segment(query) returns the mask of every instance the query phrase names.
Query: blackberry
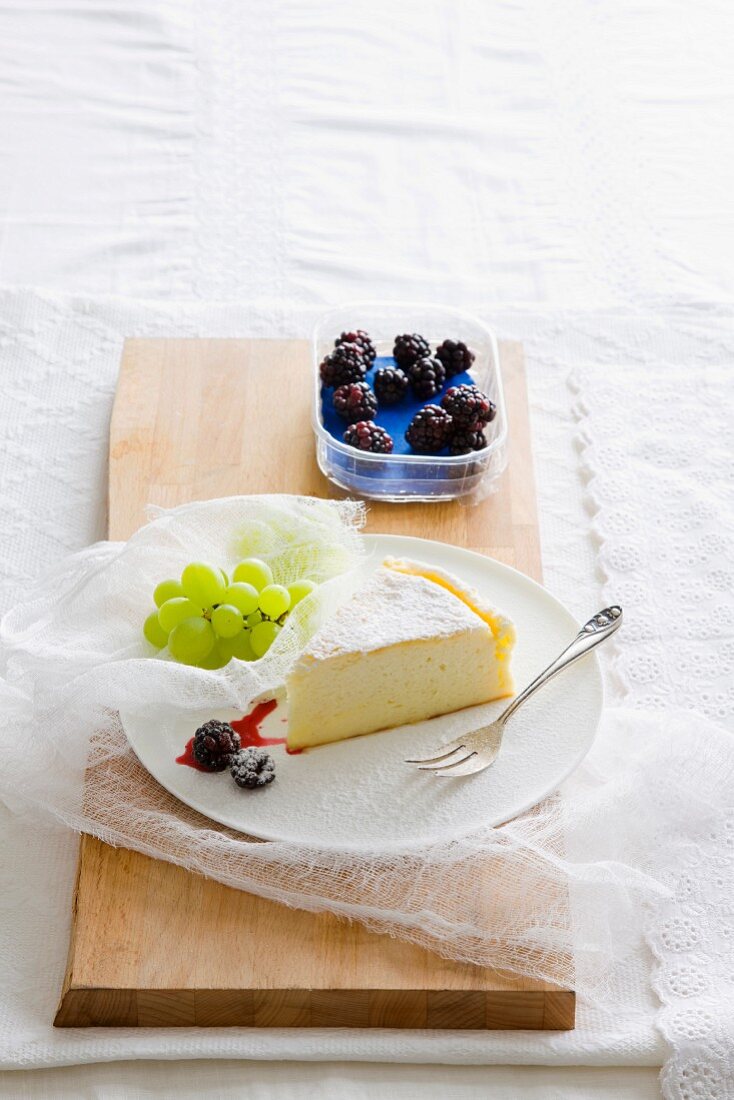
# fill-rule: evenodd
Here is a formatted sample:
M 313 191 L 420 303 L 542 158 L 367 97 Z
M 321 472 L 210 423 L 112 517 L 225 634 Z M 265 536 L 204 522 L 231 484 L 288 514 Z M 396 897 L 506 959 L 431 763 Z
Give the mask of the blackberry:
M 449 388 L 442 398 L 441 405 L 452 417 L 457 428 L 463 428 L 477 430 L 487 425 L 496 416 L 496 408 L 483 392 L 473 385 L 462 385 Z
M 475 359 L 475 354 L 469 349 L 465 343 L 446 339 L 436 350 L 436 356 L 444 366 L 447 378 L 451 378 L 455 375 L 469 370 Z
M 453 425 L 450 415 L 438 405 L 428 404 L 418 411 L 413 418 L 405 434 L 405 438 L 414 450 L 420 453 L 437 453 L 444 449 L 448 441 Z
M 271 756 L 262 749 L 255 747 L 249 747 L 239 751 L 230 762 L 230 772 L 235 782 L 239 787 L 252 789 L 265 786 L 273 781 L 275 777 L 275 765 Z
M 345 343 L 336 347 L 330 354 L 325 357 L 320 366 L 320 376 L 323 384 L 328 387 L 335 387 L 363 379 L 366 373 L 367 365 L 362 350 L 357 344 Z
M 487 441 L 486 437 L 481 429 L 474 429 L 460 428 L 451 434 L 449 441 L 449 455 L 461 455 L 484 449 L 487 445 Z
M 197 763 L 210 770 L 217 772 L 224 771 L 230 762 L 230 758 L 240 750 L 240 737 L 229 724 L 216 720 L 210 720 L 196 730 L 193 743 L 193 755 Z
M 340 386 L 335 391 L 333 397 L 333 404 L 337 414 L 350 423 L 361 421 L 368 421 L 373 419 L 378 407 L 377 399 L 366 382 L 356 382 Z
M 391 405 L 396 404 L 402 400 L 408 388 L 409 382 L 407 375 L 401 369 L 388 367 L 377 370 L 374 376 L 374 389 L 380 404 Z
M 320 372 L 322 381 L 325 386 L 337 388 L 342 385 L 363 380 L 364 376 L 362 365 L 351 361 L 334 363 L 329 355 L 321 364 Z
M 423 400 L 429 399 L 437 395 L 443 387 L 446 377 L 444 368 L 440 360 L 429 357 L 423 357 L 406 369 L 412 390 L 415 396 Z
M 417 333 L 412 334 L 405 334 L 396 336 L 393 351 L 393 356 L 399 367 L 406 368 L 420 359 L 430 356 L 431 350 L 427 341 Z
M 368 368 L 374 361 L 376 357 L 376 350 L 375 346 L 367 332 L 363 330 L 354 330 L 350 332 L 343 332 L 335 341 L 335 348 L 346 343 L 354 344 L 360 347 L 366 364 Z
M 360 421 L 349 426 L 344 433 L 343 438 L 345 443 L 360 450 L 376 453 L 388 454 L 392 452 L 394 444 L 392 438 L 384 428 L 371 421 Z

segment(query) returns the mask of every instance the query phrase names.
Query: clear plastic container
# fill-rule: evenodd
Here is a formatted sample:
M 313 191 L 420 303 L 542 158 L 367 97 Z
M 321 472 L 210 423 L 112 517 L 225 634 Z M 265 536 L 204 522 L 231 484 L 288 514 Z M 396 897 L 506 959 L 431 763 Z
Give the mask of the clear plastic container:
M 358 497 L 394 502 L 449 500 L 472 494 L 482 497 L 490 492 L 506 467 L 508 427 L 496 337 L 490 329 L 470 314 L 448 307 L 408 303 L 354 302 L 327 311 L 316 324 L 313 335 L 314 398 L 313 418 L 318 464 L 324 475 L 341 488 Z M 381 455 L 357 450 L 332 435 L 323 424 L 319 365 L 341 333 L 356 328 L 367 330 L 376 346 L 378 356 L 391 356 L 395 336 L 400 333 L 420 332 L 434 348 L 446 338 L 464 341 L 476 354 L 471 373 L 477 385 L 497 406 L 496 416 L 486 429 L 488 445 L 484 450 L 467 455 L 441 456 L 410 454 Z

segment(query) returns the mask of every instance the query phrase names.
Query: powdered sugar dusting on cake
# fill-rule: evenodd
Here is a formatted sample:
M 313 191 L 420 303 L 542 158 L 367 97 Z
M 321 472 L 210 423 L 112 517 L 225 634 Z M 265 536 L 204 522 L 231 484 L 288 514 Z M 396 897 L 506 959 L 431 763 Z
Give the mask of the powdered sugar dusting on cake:
M 454 575 L 433 564 L 430 565 L 409 559 L 399 559 L 391 556 L 385 559 L 384 564 L 387 568 L 410 574 L 414 571 L 427 574 L 439 578 L 459 592 L 469 605 L 475 609 L 479 615 L 488 619 L 499 650 L 511 649 L 517 639 L 514 623 L 494 607 L 488 603 L 476 589 L 465 584 Z
M 405 642 L 451 636 L 469 629 L 490 632 L 489 627 L 461 600 L 442 587 L 421 576 L 381 567 L 349 602 L 342 606 L 311 640 L 299 663 L 322 659 L 349 652 L 362 653 Z

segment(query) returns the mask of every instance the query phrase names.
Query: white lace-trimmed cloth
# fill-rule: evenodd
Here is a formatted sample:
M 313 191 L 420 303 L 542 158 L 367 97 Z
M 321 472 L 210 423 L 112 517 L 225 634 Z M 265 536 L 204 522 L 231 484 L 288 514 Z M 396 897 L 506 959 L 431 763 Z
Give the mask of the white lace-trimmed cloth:
M 662 381 L 657 371 L 652 382 L 637 368 L 617 367 L 602 384 L 579 371 L 570 382 L 582 394 L 577 407 L 582 420 L 581 443 L 589 477 L 588 491 L 595 513 L 593 527 L 599 546 L 599 563 L 619 602 L 630 609 L 623 641 L 617 648 L 615 670 L 634 706 L 664 709 L 673 701 L 732 727 L 734 723 L 734 619 L 731 598 L 734 579 L 734 418 L 731 414 L 733 373 L 728 367 L 698 367 L 693 380 L 687 366 L 667 369 Z
M 658 960 L 653 984 L 664 1005 L 657 1022 L 673 1050 L 662 1075 L 666 1095 L 681 1100 L 713 1100 L 734 1095 L 734 738 L 696 718 L 701 713 L 731 729 L 734 725 L 734 439 L 731 367 L 669 366 L 664 378 L 637 368 L 617 368 L 605 383 L 588 385 L 588 374 L 579 371 L 572 384 L 581 395 L 582 440 L 600 559 L 608 589 L 628 610 L 625 634 L 618 645 L 614 666 L 629 703 L 638 708 L 653 708 L 668 716 L 672 699 L 689 708 L 691 730 L 681 742 L 671 740 L 665 754 L 652 754 L 647 766 L 661 771 L 659 785 L 651 774 L 650 790 L 653 812 L 661 813 L 659 842 L 668 855 L 658 876 L 671 895 L 654 903 L 647 925 L 647 938 Z M 669 810 L 663 834 L 661 810 Z

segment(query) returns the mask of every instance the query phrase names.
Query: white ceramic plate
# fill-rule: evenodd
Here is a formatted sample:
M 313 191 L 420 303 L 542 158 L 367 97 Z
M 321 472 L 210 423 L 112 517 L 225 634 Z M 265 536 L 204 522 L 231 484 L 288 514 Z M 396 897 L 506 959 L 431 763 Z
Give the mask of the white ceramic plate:
M 602 681 L 596 657 L 592 654 L 571 666 L 522 707 L 508 725 L 500 755 L 494 765 L 483 773 L 462 779 L 439 779 L 404 763 L 405 758 L 427 756 L 450 735 L 479 726 L 494 717 L 506 706 L 506 699 L 454 715 L 317 748 L 290 757 L 280 745 L 270 749 L 276 761 L 277 781 L 253 793 L 238 789 L 227 774 L 205 774 L 174 762 L 198 724 L 214 716 L 228 720 L 242 715 L 231 713 L 163 714 L 153 723 L 122 716 L 126 733 L 142 764 L 165 788 L 189 806 L 216 821 L 253 836 L 330 847 L 392 849 L 446 839 L 509 820 L 547 797 L 577 767 L 592 745 L 603 702 Z M 408 537 L 377 535 L 364 536 L 376 565 L 388 554 L 437 564 L 472 585 L 516 623 L 518 639 L 513 661 L 516 685 L 520 690 L 563 649 L 579 628 L 569 611 L 538 584 L 511 568 L 479 554 L 442 543 Z M 260 728 L 264 736 L 283 737 L 286 729 L 286 705 L 282 701 Z

